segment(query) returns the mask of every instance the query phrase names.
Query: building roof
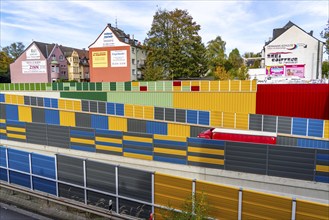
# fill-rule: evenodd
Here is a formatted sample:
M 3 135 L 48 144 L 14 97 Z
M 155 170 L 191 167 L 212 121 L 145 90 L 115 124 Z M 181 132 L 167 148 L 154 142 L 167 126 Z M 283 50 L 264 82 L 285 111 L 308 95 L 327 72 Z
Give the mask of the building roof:
M 313 31 L 310 31 L 309 33 L 304 30 L 292 22 L 290 20 L 286 25 L 281 28 L 277 28 L 273 29 L 273 32 L 272 39 L 265 43 L 265 46 L 269 44 L 284 33 L 293 26 L 296 26 L 298 28 L 302 31 L 309 35 L 318 41 L 321 41 L 319 40 L 313 36 Z
M 84 58 L 85 56 L 88 60 L 89 58 L 89 54 L 88 50 L 82 49 L 78 49 L 70 47 L 66 47 L 66 46 L 59 45 L 60 48 L 65 56 L 65 57 L 70 56 L 71 56 L 72 52 L 75 51 L 78 53 L 79 58 Z
M 141 43 L 137 40 L 135 40 L 133 36 L 133 38 L 130 38 L 130 34 L 127 34 L 122 30 L 116 27 L 113 27 L 109 22 L 106 27 L 105 27 L 101 33 L 96 39 L 89 47 L 93 45 L 99 38 L 106 29 L 108 27 L 113 33 L 117 38 L 119 41 L 130 45 L 132 46 L 139 47 L 141 46 Z
M 32 45 L 34 42 L 35 44 L 38 48 L 45 58 L 48 58 L 50 54 L 55 46 L 54 42 L 53 44 L 51 44 L 40 42 L 34 41 L 30 44 Z M 27 48 L 29 48 L 28 46 Z

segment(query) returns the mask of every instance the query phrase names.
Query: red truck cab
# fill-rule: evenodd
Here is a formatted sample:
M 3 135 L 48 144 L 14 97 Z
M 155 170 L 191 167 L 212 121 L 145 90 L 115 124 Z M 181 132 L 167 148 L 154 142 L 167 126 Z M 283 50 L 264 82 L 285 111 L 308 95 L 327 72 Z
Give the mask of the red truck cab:
M 203 132 L 202 132 L 197 136 L 198 138 L 213 139 L 213 133 L 212 131 L 216 128 L 211 128 L 207 130 Z

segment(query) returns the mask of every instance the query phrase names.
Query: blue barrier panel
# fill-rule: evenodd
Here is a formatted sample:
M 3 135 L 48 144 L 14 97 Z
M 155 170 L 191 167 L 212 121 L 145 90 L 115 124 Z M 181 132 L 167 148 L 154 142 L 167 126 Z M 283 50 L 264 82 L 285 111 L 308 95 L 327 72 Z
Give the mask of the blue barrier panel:
M 197 119 L 198 111 L 194 110 L 187 110 L 187 123 L 193 124 L 197 124 L 198 123 Z
M 50 124 L 59 125 L 60 123 L 59 112 L 60 111 L 56 110 L 45 109 L 45 122 L 46 124 Z
M 210 119 L 209 121 L 210 115 L 208 111 L 198 111 L 198 124 L 205 125 L 209 125 L 210 123 Z
M 95 133 L 94 129 L 82 128 L 70 128 L 70 148 L 72 149 L 85 151 L 92 152 L 96 152 L 95 143 Z
M 29 173 L 30 172 L 29 159 L 29 153 L 26 152 L 8 148 L 8 162 L 9 168 L 25 172 Z
M 6 108 L 6 119 L 9 120 L 18 121 L 18 106 L 16 105 L 8 105 L 7 103 Z
M 124 104 L 122 104 L 116 103 L 115 105 L 116 111 L 116 115 L 124 116 Z
M 329 183 L 329 171 L 328 173 L 329 167 L 329 151 L 327 150 L 317 150 L 316 161 L 316 172 L 315 181 Z
M 49 107 L 50 109 L 51 105 L 51 99 L 49 98 L 44 98 L 44 107 Z
M 51 101 L 51 107 L 54 108 L 58 108 L 58 99 L 56 99 L 52 98 Z
M 323 129 L 324 121 L 322 120 L 313 119 L 309 119 L 308 132 L 308 136 L 319 137 L 323 137 Z
M 41 176 L 46 177 L 53 179 L 55 179 L 56 176 L 55 171 L 55 158 L 50 156 L 46 156 L 38 154 L 33 153 L 31 154 L 32 172 L 33 174 Z
M 146 124 L 146 133 L 155 134 L 167 135 L 168 133 L 168 124 L 164 122 L 159 122 L 147 121 Z
M 0 168 L 0 180 L 4 181 L 8 181 L 7 170 L 2 168 Z
M 316 140 L 301 138 L 297 138 L 297 146 L 307 148 L 324 149 L 329 150 L 329 141 L 321 140 Z
M 109 116 L 95 115 L 91 115 L 91 126 L 92 128 L 103 129 L 107 129 L 109 128 L 108 117 Z
M 113 103 L 107 103 L 107 114 L 115 115 L 115 104 Z
M 44 192 L 51 194 L 56 195 L 56 182 L 39 178 L 37 177 L 33 177 L 32 179 L 33 185 L 33 189 L 36 190 Z
M 297 135 L 299 135 L 306 136 L 307 120 L 308 119 L 302 118 L 293 118 L 293 129 L 292 134 Z
M 31 186 L 30 177 L 29 175 L 16 172 L 13 171 L 9 171 L 9 175 L 10 183 L 12 183 L 26 187 L 30 188 Z
M 0 146 L 0 166 L 5 167 L 7 167 L 7 163 L 6 160 L 7 162 L 6 153 L 6 148 Z
M 0 94 L 0 102 L 5 102 L 5 95 L 4 94 Z

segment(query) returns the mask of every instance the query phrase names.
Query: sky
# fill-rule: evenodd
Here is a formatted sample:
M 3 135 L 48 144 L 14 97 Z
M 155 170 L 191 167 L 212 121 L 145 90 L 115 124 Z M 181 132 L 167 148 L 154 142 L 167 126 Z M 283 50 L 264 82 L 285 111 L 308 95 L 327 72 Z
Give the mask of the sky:
M 272 35 L 273 29 L 282 27 L 290 21 L 307 32 L 313 30 L 315 38 L 324 41 L 319 34 L 327 26 L 329 15 L 329 1 L 325 0 L 300 1 L 286 0 L 259 0 L 251 1 L 241 0 L 237 1 L 223 0 L 198 1 L 194 0 L 186 1 L 160 1 L 148 0 L 144 1 L 134 0 L 121 1 L 117 0 L 82 0 L 78 1 L 62 0 L 53 1 L 43 0 L 34 1 L 26 0 L 0 0 L 0 10 L 1 14 L 0 31 L 1 47 L 7 46 L 14 42 L 22 42 L 26 47 L 34 41 L 49 43 L 56 43 L 66 46 L 80 49 L 89 47 L 97 38 L 109 22 L 141 42 L 147 38 L 147 34 L 151 27 L 154 15 L 157 10 L 166 10 L 170 11 L 176 9 L 187 10 L 197 24 L 201 26 L 199 33 L 204 44 L 220 36 L 226 43 L 226 55 L 236 48 L 243 54 L 249 52 L 257 53 L 261 51 L 265 43 Z

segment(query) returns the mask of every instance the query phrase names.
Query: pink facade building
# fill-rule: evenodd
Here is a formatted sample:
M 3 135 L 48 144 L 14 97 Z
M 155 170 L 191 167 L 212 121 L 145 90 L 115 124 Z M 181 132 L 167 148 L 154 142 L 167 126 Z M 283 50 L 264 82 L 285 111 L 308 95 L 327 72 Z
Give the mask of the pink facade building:
M 61 79 L 65 80 L 69 79 L 69 72 L 72 62 L 69 62 L 71 54 L 76 51 L 78 62 L 77 67 L 78 74 L 79 72 L 80 66 L 83 66 L 82 72 L 79 76 L 81 75 L 84 80 L 89 81 L 87 80 L 84 72 L 88 73 L 88 78 L 89 78 L 89 64 L 88 51 L 67 47 L 62 46 L 57 44 L 51 44 L 33 41 L 14 63 L 10 64 L 11 82 L 13 83 L 42 82 L 46 82 L 50 83 Z M 71 80 L 75 80 L 80 81 L 77 77 Z

